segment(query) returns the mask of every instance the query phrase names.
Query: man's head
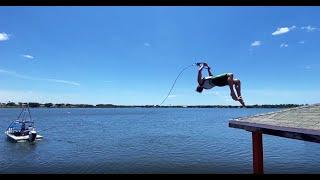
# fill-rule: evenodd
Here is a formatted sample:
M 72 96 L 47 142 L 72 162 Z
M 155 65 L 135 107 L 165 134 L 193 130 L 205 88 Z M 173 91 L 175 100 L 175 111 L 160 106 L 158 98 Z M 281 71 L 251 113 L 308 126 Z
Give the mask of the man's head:
M 200 93 L 202 92 L 204 88 L 202 86 L 198 85 L 196 89 L 197 92 Z

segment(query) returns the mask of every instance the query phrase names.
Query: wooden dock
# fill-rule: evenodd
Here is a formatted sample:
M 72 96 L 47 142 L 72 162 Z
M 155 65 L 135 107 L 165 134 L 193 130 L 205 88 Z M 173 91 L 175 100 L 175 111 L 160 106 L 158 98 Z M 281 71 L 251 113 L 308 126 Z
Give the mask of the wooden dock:
M 243 129 L 252 132 L 253 164 L 253 170 L 254 174 L 263 174 L 263 147 L 262 134 L 265 134 L 289 138 L 318 143 L 320 143 L 320 104 L 313 104 L 315 105 L 302 106 L 269 113 L 246 117 L 242 117 L 230 120 L 229 123 L 229 127 Z

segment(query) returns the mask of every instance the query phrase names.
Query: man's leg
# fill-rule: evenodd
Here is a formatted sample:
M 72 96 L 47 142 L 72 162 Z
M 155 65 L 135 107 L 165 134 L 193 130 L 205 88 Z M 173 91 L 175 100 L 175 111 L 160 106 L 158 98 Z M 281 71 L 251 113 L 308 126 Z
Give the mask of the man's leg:
M 241 81 L 237 79 L 234 79 L 235 88 L 238 96 L 238 100 L 244 107 L 245 105 L 243 99 L 241 95 Z
M 229 86 L 230 90 L 230 94 L 233 100 L 237 101 L 238 99 L 236 95 L 233 87 L 234 83 L 233 74 L 232 73 L 228 73 L 227 77 L 228 76 L 227 82 L 228 81 Z
M 234 79 L 235 88 L 237 93 L 238 97 L 241 97 L 241 84 L 240 80 L 236 79 Z

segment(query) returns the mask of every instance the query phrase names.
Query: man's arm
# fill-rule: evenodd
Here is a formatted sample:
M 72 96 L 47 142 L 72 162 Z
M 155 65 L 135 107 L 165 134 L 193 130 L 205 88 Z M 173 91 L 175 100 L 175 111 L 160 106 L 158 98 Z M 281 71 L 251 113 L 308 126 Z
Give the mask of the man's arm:
M 211 69 L 208 65 L 207 68 L 209 76 L 213 76 L 212 71 L 211 73 Z
M 203 65 L 201 65 L 198 71 L 198 79 L 197 80 L 199 85 L 202 85 L 203 82 L 202 77 L 202 73 Z
M 212 71 L 211 73 L 211 69 L 206 62 L 205 64 L 204 62 L 204 66 L 206 66 L 208 71 L 209 76 L 213 76 Z

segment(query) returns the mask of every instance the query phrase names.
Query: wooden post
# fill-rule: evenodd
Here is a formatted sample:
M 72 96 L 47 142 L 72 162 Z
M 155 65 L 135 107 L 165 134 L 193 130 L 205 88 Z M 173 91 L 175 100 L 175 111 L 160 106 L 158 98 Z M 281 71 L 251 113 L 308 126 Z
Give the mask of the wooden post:
M 262 133 L 258 131 L 254 132 L 252 132 L 253 157 L 253 170 L 254 174 L 262 174 L 264 173 L 263 166 L 263 148 L 262 137 Z

